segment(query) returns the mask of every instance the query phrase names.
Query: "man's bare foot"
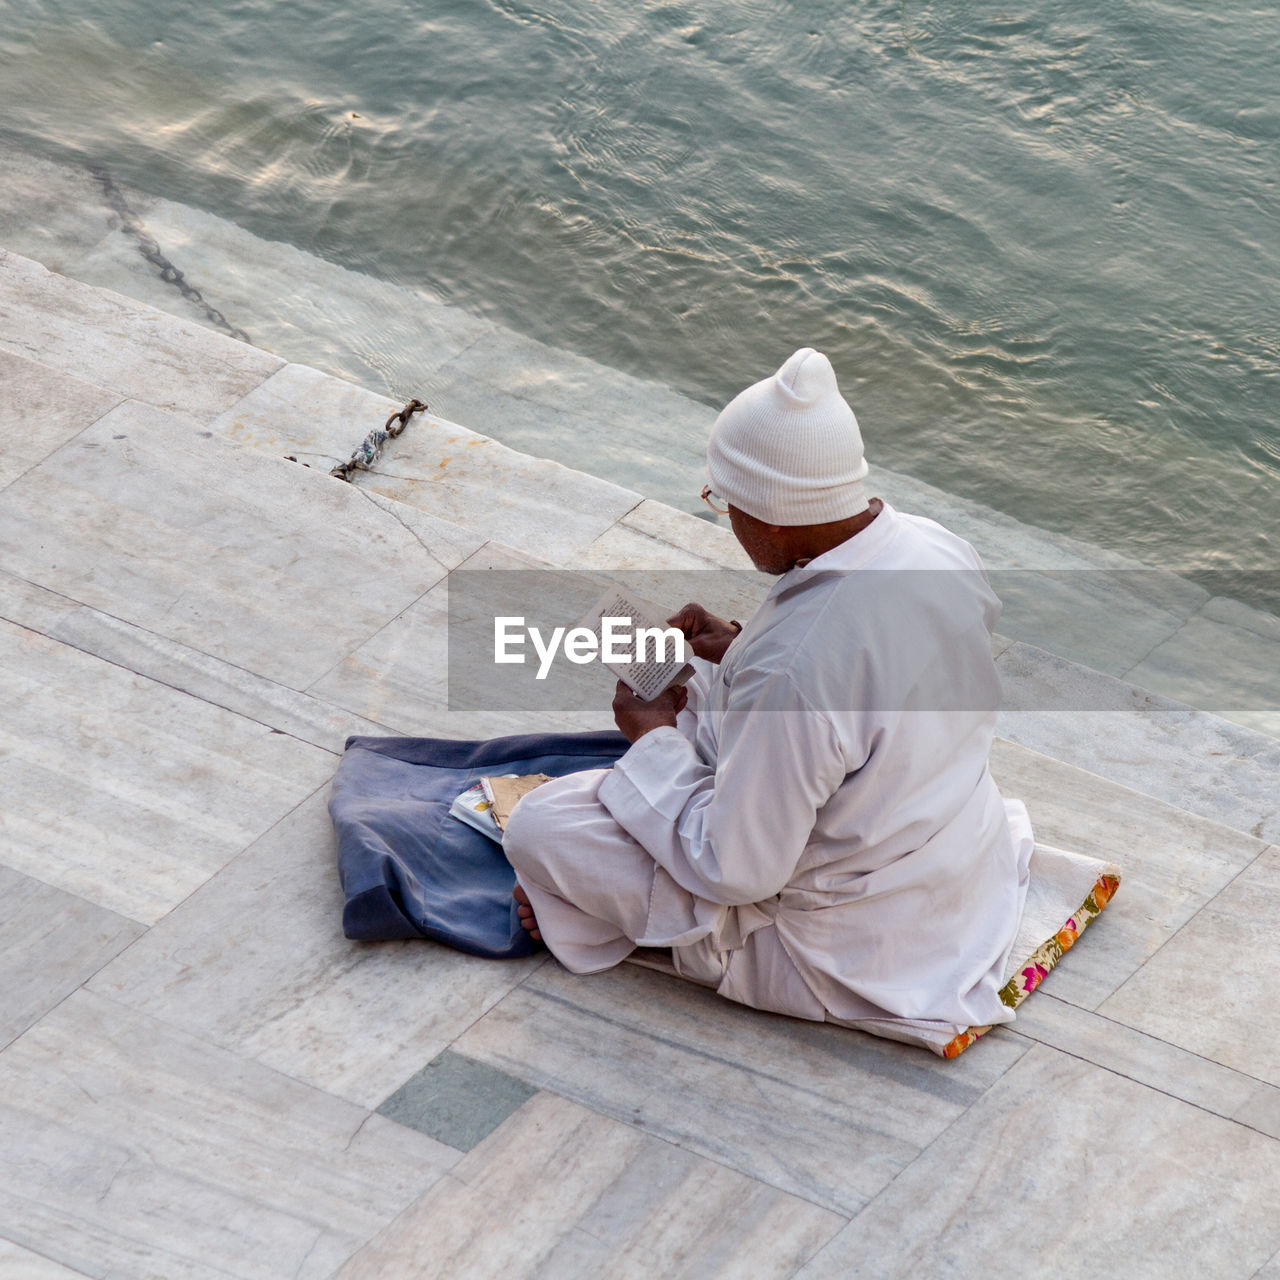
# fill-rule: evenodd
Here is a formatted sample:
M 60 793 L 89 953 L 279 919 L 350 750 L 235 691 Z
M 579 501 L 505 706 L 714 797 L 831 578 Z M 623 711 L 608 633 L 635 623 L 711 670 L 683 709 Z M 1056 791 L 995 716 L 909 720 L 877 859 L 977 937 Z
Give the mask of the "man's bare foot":
M 517 912 L 522 926 L 534 940 L 541 941 L 542 937 L 538 927 L 534 911 L 527 895 L 521 886 L 517 883 L 514 888 L 513 895 L 517 903 Z

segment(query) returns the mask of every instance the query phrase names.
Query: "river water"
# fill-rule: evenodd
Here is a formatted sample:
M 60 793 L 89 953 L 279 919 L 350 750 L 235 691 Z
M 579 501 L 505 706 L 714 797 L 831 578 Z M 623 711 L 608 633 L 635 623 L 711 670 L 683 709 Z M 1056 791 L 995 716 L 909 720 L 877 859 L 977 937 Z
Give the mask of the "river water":
M 1274 5 L 1030 0 L 1010 6 L 977 3 L 579 0 L 322 3 L 249 0 L 195 7 L 136 0 L 0 3 L 0 138 L 44 157 L 106 167 L 121 181 L 376 278 L 432 293 L 518 331 L 718 404 L 806 343 L 827 351 L 859 416 L 872 460 L 1048 527 L 1179 570 L 1274 569 L 1280 556 L 1280 248 L 1276 182 L 1280 145 L 1280 13 Z M 359 338 L 377 360 L 377 333 Z

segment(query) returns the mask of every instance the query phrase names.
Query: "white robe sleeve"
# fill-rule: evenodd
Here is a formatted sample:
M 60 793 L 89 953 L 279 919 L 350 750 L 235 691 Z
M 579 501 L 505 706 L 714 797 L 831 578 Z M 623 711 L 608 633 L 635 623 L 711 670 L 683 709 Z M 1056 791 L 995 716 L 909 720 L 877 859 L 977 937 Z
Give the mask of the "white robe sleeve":
M 718 759 L 714 767 L 703 762 L 690 742 L 674 728 L 664 727 L 645 734 L 626 752 L 600 786 L 599 798 L 614 818 L 681 887 L 702 898 L 725 905 L 742 905 L 771 899 L 787 885 L 813 832 L 817 813 L 843 781 L 851 765 L 828 718 L 808 705 L 786 676 L 773 674 L 736 683 L 719 726 Z

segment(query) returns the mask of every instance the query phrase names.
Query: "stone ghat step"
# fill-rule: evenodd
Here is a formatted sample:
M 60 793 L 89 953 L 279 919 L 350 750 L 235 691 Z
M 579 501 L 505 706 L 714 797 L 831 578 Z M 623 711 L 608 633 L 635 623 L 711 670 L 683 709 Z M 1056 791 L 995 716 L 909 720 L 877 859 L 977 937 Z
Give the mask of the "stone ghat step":
M 1172 1098 L 1239 1122 L 1212 1127 L 1214 1161 L 1271 1168 L 1252 1128 L 1276 1134 L 1277 1022 L 1266 1017 L 1272 953 L 1241 938 L 1270 939 L 1277 850 L 1017 747 L 999 747 L 993 764 L 1002 787 L 1026 799 L 1043 837 L 1121 860 L 1127 877 L 1118 897 L 1008 1031 L 997 1031 L 954 1064 L 856 1034 L 740 1010 L 687 986 L 624 970 L 581 980 L 548 963 L 489 964 L 439 948 L 345 944 L 323 795 L 333 758 L 64 645 L 0 624 L 8 777 L 31 783 L 22 799 L 44 807 L 6 849 L 7 902 L 58 920 L 64 932 L 18 972 L 47 974 L 78 946 L 83 969 L 60 991 L 49 981 L 25 1016 L 45 1023 L 7 1055 L 6 1100 L 16 1126 L 13 1147 L 42 1178 L 25 1202 L 53 1205 L 47 1235 L 22 1237 L 54 1253 L 72 1245 L 129 1273 L 138 1256 L 180 1255 L 179 1227 L 197 1219 L 206 1185 L 226 1188 L 229 1149 L 256 1172 L 265 1158 L 241 1137 L 262 1131 L 261 1116 L 286 1111 L 295 1174 L 341 1204 L 423 1168 L 433 1148 L 354 1109 L 377 1107 L 443 1049 L 525 1081 L 549 1105 L 590 1109 L 593 1129 L 555 1138 L 563 1167 L 591 1167 L 605 1116 L 625 1135 L 651 1136 L 791 1194 L 853 1215 L 902 1175 L 917 1178 L 916 1208 L 952 1186 L 957 1149 L 938 1165 L 914 1163 L 961 1122 L 967 1146 L 995 1133 L 972 1180 L 978 1190 L 1013 1158 L 1027 1187 L 1053 1139 L 1103 1117 L 1111 1128 L 1137 1113 L 1120 1149 L 1127 1162 L 1106 1189 L 1120 1196 L 1138 1160 L 1144 1195 L 1164 1177 L 1186 1185 L 1176 1142 L 1142 1136 L 1193 1133 L 1205 1149 L 1206 1120 Z M 136 1216 L 119 1183 L 106 1218 L 95 1217 L 101 1182 L 79 1176 L 104 1142 L 146 1147 L 148 1176 Z M 239 1193 L 254 1208 L 259 1235 L 242 1246 L 242 1274 L 261 1274 L 259 1241 L 287 1236 L 294 1202 L 261 1204 L 260 1176 Z M 518 1202 L 536 1165 L 512 1166 L 513 1152 L 546 1143 L 545 1111 L 508 1130 L 496 1166 L 519 1171 L 509 1193 Z M 394 1151 L 336 1181 L 331 1158 L 368 1121 L 362 1141 L 393 1135 Z M 1037 1094 L 1053 1105 L 1051 1133 L 1011 1131 Z M 156 1183 L 187 1216 L 162 1235 L 152 1211 Z M 1027 1036 L 1065 1050 L 1033 1049 L 1012 1101 L 1003 1078 L 1027 1049 Z M 592 1231 L 611 1240 L 609 1223 L 657 1220 L 613 1203 Z M 1066 1094 L 1059 1072 L 1092 1062 L 1091 1089 Z M 637 1157 L 635 1183 L 669 1185 L 663 1165 Z M 431 656 L 406 643 L 400 658 L 428 676 Z M 729 1190 L 757 1213 L 763 1192 L 746 1182 Z M 94 939 L 104 920 L 125 931 L 121 941 Z M 300 1266 L 315 1233 L 303 1233 L 288 1268 Z M 1095 1161 L 1072 1190 L 1076 1199 L 1096 1182 Z M 335 586 L 356 581 L 360 566 L 342 563 Z M 703 1204 L 707 1181 L 678 1184 Z M 479 1200 L 461 1215 L 488 1222 Z M 852 1249 L 829 1274 L 850 1274 Z M 39 1160 L 56 1138 L 61 1161 Z M 298 473 L 257 459 L 272 476 Z M 87 990 L 62 998 L 96 968 Z M 1062 1198 L 1059 1169 L 1046 1202 Z M 911 1235 L 932 1242 L 943 1226 Z M 354 669 L 342 697 L 357 696 Z
M 446 619 L 451 569 L 533 568 L 535 558 L 385 497 L 236 443 L 182 416 L 125 398 L 112 406 L 44 370 L 48 407 L 60 406 L 63 441 L 0 488 L 0 664 L 6 692 L 6 779 L 18 788 L 7 862 L 16 870 L 146 925 L 161 918 L 203 883 L 243 834 L 241 810 L 277 785 L 282 750 L 299 798 L 323 787 L 349 733 L 480 737 L 539 728 L 594 728 L 610 723 L 604 689 L 596 714 L 520 715 L 449 710 Z M 1269 867 L 1263 852 L 1280 834 L 1274 796 L 1275 743 L 1187 708 L 1159 707 L 1146 695 L 1113 681 L 1118 703 L 1089 712 L 1037 712 L 1034 701 L 1055 678 L 1070 698 L 1102 703 L 1097 682 L 1111 679 L 1017 643 L 1000 642 L 998 662 L 1017 715 L 1048 739 L 1040 752 L 1007 740 L 996 744 L 991 767 L 1005 794 L 1025 798 L 1040 839 L 1116 861 L 1125 869 L 1125 888 L 1075 962 L 1054 972 L 1051 991 L 1070 1004 L 1110 1016 L 1114 1009 L 1162 1034 L 1165 1001 L 1141 998 L 1143 983 L 1181 981 L 1183 952 L 1200 944 L 1194 931 L 1223 927 L 1206 904 Z M 1127 741 L 1132 775 L 1126 786 L 1102 776 Z M 1098 766 L 1093 773 L 1055 757 L 1063 743 Z M 1186 794 L 1161 796 L 1180 769 Z M 220 742 L 216 765 L 202 755 L 211 736 Z M 41 370 L 10 354 L 25 379 Z
M 1280 620 L 1231 600 L 1217 598 L 1178 575 L 1118 565 L 1090 565 L 1065 551 L 1059 567 L 991 569 L 994 584 L 1005 605 L 1002 632 L 1087 667 L 1216 713 L 1264 733 L 1280 737 Z M 651 570 L 751 569 L 729 530 L 597 479 L 512 451 L 460 426 L 424 416 L 389 446 L 372 471 L 355 474 L 354 483 L 439 515 L 564 567 Z M 398 407 L 393 401 L 302 366 L 288 365 L 211 423 L 211 429 L 268 452 L 287 451 L 327 470 L 350 451 L 353 423 L 381 422 Z M 1009 530 L 964 508 L 966 504 L 893 478 L 903 508 L 933 515 L 975 539 L 982 551 L 1016 563 L 1017 545 Z
M 352 472 L 351 483 L 521 549 L 552 565 L 672 568 L 752 567 L 728 530 L 642 497 L 639 493 L 551 461 L 520 453 L 487 436 L 427 413 L 415 415 L 401 435 L 389 443 L 371 469 Z M 401 404 L 300 364 L 286 365 L 209 424 L 211 431 L 266 453 L 292 456 L 322 473 L 347 460 L 369 429 L 380 428 Z
M 1280 743 L 1274 737 L 1149 690 L 1130 679 L 1110 676 L 1023 642 L 996 641 L 997 665 L 1004 697 L 996 729 L 1003 737 L 1164 801 L 1179 808 L 1270 841 L 1280 840 Z
M 1273 736 L 1280 736 L 1280 619 L 1205 591 L 1172 573 L 1143 570 L 1130 560 L 1020 523 L 910 479 L 877 469 L 877 488 L 901 507 L 933 515 L 975 543 L 983 554 L 1007 607 L 1001 628 L 1010 637 Z M 187 416 L 207 429 L 324 470 L 348 457 L 369 430 L 382 424 L 399 403 L 304 366 L 295 365 L 134 301 L 60 277 L 13 253 L 0 258 L 0 350 L 23 354 L 99 388 Z M 747 565 L 727 529 L 553 462 L 531 457 L 436 416 L 423 416 L 389 448 L 371 473 L 357 473 L 356 483 L 559 565 L 670 570 Z M 565 407 L 559 429 L 576 439 L 645 400 L 642 387 L 626 376 L 578 361 L 572 374 L 547 375 L 546 383 L 578 404 L 594 377 L 599 393 L 593 425 Z M 8 454 L 9 468 L 38 455 L 43 440 L 58 440 L 57 410 L 51 409 L 32 421 L 13 419 L 22 446 Z M 535 411 L 532 401 L 515 392 L 485 410 L 489 427 Z M 550 367 L 563 353 L 527 351 L 529 369 Z M 26 393 L 12 368 L 5 375 L 17 413 Z M 710 411 L 695 405 L 699 437 L 710 423 Z M 492 376 L 509 381 L 517 351 Z
M 410 1230 L 377 1237 L 410 1258 L 438 1240 L 440 1215 L 484 1226 L 483 1204 L 413 1199 L 460 1155 L 369 1112 L 445 1047 L 542 1090 L 484 1165 L 461 1163 L 454 1183 L 521 1194 L 531 1183 L 519 1153 L 544 1150 L 548 1122 L 573 1177 L 611 1143 L 609 1170 L 630 1162 L 633 1186 L 685 1189 L 768 1212 L 769 1242 L 826 1209 L 891 1225 L 869 1239 L 856 1220 L 817 1261 L 812 1274 L 846 1274 L 867 1258 L 900 1260 L 904 1246 L 1009 1262 L 1009 1241 L 991 1242 L 1012 1195 L 1030 1196 L 1051 1241 L 1134 1186 L 1165 1204 L 1226 1203 L 1239 1274 L 1252 1274 L 1275 1240 L 1202 1171 L 1243 1168 L 1265 1192 L 1274 1165 L 1280 1028 L 1274 1015 L 1275 811 L 1253 831 L 1209 820 L 1013 743 L 997 743 L 991 767 L 1005 792 L 1025 798 L 1041 838 L 1115 859 L 1126 871 L 1120 895 L 1014 1024 L 947 1065 L 887 1043 L 712 1003 L 701 991 L 630 970 L 579 980 L 551 965 L 499 966 L 433 949 L 343 943 L 323 794 L 346 732 L 490 734 L 524 726 L 447 711 L 443 617 L 450 567 L 528 567 L 533 556 L 379 495 L 235 444 L 208 425 L 282 365 L 227 346 L 193 361 L 165 328 L 136 350 L 89 325 L 60 355 L 6 316 L 0 293 L 0 379 L 23 399 L 0 398 L 0 680 L 7 934 L 17 1002 L 0 1021 L 9 1107 L 28 1179 L 8 1189 L 29 1207 L 24 1244 L 75 1265 L 130 1269 L 140 1257 L 188 1260 L 192 1221 L 205 1221 L 209 1186 L 247 1206 L 204 1257 L 248 1273 L 270 1255 L 291 1272 L 325 1253 L 329 1271 L 385 1221 Z M 1155 787 L 1171 766 L 1215 780 L 1262 766 L 1260 739 L 1018 642 L 999 642 L 1001 673 L 1029 692 L 1029 713 L 1110 763 L 1123 716 L 1148 733 L 1154 708 L 1169 719 L 1163 758 L 1138 738 L 1133 761 Z M 262 1152 L 244 1144 L 265 1115 L 284 1115 L 298 1194 L 262 1201 Z M 1044 1156 L 1090 1127 L 1118 1136 L 1123 1159 L 1043 1178 Z M 570 1244 L 615 1237 L 618 1201 L 589 1180 L 568 1198 L 605 1207 Z M 102 1145 L 146 1154 L 146 1185 L 94 1171 Z M 94 353 L 109 379 L 132 378 L 131 392 L 65 372 Z M 626 1222 L 668 1221 L 665 1200 L 621 1207 Z M 1038 711 L 1055 689 L 1098 710 Z M 337 1225 L 316 1250 L 317 1194 Z M 193 1210 L 156 1223 L 157 1194 Z M 840 1224 L 823 1220 L 797 1259 Z M 1187 1175 L 1185 1134 L 1202 1158 Z M 695 1182 L 679 1171 L 705 1157 Z
M 548 717 L 449 711 L 447 651 L 448 572 L 456 568 L 533 568 L 548 561 L 387 497 L 248 447 L 174 413 L 87 386 L 13 354 L 0 355 L 9 382 L 33 411 L 48 454 L 13 477 L 0 495 L 0 616 L 331 750 L 353 731 L 479 736 L 544 727 L 607 727 L 605 690 L 594 716 L 567 711 Z M 1007 700 L 1000 731 L 1013 740 L 1259 838 L 1280 838 L 1274 795 L 1280 748 L 1274 741 L 1021 643 L 998 639 L 995 650 Z M 652 556 L 686 554 L 680 518 L 662 525 L 667 509 L 642 502 L 583 548 L 582 561 L 607 566 L 634 564 L 639 541 Z M 367 396 L 339 382 L 334 394 Z M 755 575 L 732 576 L 763 592 Z
M 288 451 L 315 464 L 311 469 L 279 461 L 268 490 L 284 492 L 288 469 L 306 476 L 316 492 L 349 488 L 323 474 L 398 406 L 394 402 L 109 293 L 64 279 L 15 254 L 0 258 L 0 357 L 6 387 L 4 432 L 14 445 L 5 451 L 0 480 L 21 473 L 108 411 L 136 420 L 178 423 L 183 427 L 155 438 L 157 454 L 181 442 L 189 486 L 220 483 L 196 477 L 221 465 L 212 442 L 222 437 L 274 455 Z M 372 473 L 356 473 L 358 491 L 415 528 L 422 543 L 451 547 L 442 560 L 451 567 L 488 541 L 507 542 L 513 551 L 544 563 L 614 569 L 703 569 L 745 563 L 729 532 L 599 479 L 523 455 L 457 425 L 419 416 Z M 1076 662 L 1054 662 L 1022 643 L 999 658 L 1018 723 L 1006 731 L 1022 741 L 1224 820 L 1256 826 L 1274 746 L 1146 691 L 1130 672 L 1092 673 Z M 1042 593 L 1047 614 L 1071 615 L 1083 583 L 1106 600 L 1106 579 L 1069 578 L 1056 596 Z M 1265 651 L 1245 664 L 1258 685 L 1279 669 L 1269 637 L 1241 628 Z M 175 477 L 160 469 L 145 482 L 161 506 Z M 96 447 L 134 449 L 116 422 Z M 749 572 L 740 579 L 745 597 L 762 594 L 766 584 Z M 345 553 L 369 561 L 377 552 L 353 545 Z M 1119 728 L 1103 715 L 1075 715 L 1084 708 L 1120 716 Z M 1153 632 L 1135 624 L 1136 643 L 1149 644 Z M 53 372 L 51 366 L 74 367 L 83 378 Z M 1105 744 L 1126 742 L 1121 758 Z M 229 492 L 227 511 L 244 503 Z M 204 545 L 202 556 L 215 559 L 216 546 Z M 1197 622 L 1210 626 L 1207 605 Z M 1243 789 L 1244 810 L 1234 804 Z
M 282 789 L 293 804 L 325 787 L 345 733 L 476 734 L 533 726 L 488 723 L 447 711 L 432 689 L 439 678 L 443 638 L 428 592 L 304 690 L 280 682 L 280 670 L 242 637 L 224 635 L 217 656 L 179 638 L 180 629 L 159 610 L 143 622 L 123 620 L 72 598 L 10 577 L 0 578 L 0 670 L 5 697 L 5 787 L 13 786 L 5 859 L 8 867 L 145 925 L 162 918 L 202 884 L 253 833 L 244 830 L 270 820 Z M 1051 978 L 1053 995 L 1085 1010 L 1125 1006 L 1125 1021 L 1164 1018 L 1163 1002 L 1134 1000 L 1123 988 L 1156 959 L 1165 964 L 1165 946 L 1215 898 L 1262 859 L 1270 839 L 1233 829 L 1013 743 L 998 742 L 992 755 L 992 771 L 1005 794 L 1025 800 L 1040 840 L 1119 863 L 1126 879 L 1119 898 L 1076 955 Z M 236 960 L 221 923 L 215 928 L 193 907 L 195 932 L 211 928 L 210 989 Z M 226 606 L 215 584 L 188 584 L 210 612 Z M 174 593 L 161 564 L 150 565 L 156 600 Z M 304 548 L 305 529 L 299 531 L 300 557 L 324 563 L 327 547 Z M 1274 1063 L 1245 1061 L 1240 1067 L 1266 1078 Z M 303 895 L 332 913 L 331 893 Z M 285 890 L 255 880 L 255 892 L 271 897 Z M 338 586 L 352 587 L 359 567 L 346 567 Z M 274 981 L 275 965 L 261 967 L 262 981 Z M 313 1068 L 322 1075 L 329 1067 L 320 1051 Z M 317 921 L 315 940 L 332 934 Z M 1254 1052 L 1244 1035 L 1241 1053 Z

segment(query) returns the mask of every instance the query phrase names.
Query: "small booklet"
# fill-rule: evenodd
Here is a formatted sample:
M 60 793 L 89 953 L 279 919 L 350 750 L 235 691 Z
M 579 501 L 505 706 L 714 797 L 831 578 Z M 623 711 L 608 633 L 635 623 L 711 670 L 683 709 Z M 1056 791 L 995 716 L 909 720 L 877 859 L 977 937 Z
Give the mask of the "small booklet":
M 532 775 L 510 775 L 481 777 L 480 784 L 489 807 L 489 814 L 499 831 L 503 831 L 516 804 L 525 795 L 551 779 L 549 775 L 540 773 Z
M 449 811 L 450 815 L 479 831 L 490 838 L 500 843 L 503 837 L 502 826 L 498 823 L 492 810 L 492 802 L 485 790 L 482 782 L 476 782 L 460 794 L 453 802 Z
M 580 624 L 593 632 L 599 641 L 601 655 L 605 653 L 604 618 L 631 619 L 626 633 L 635 638 L 635 645 L 628 646 L 632 660 L 616 662 L 603 659 L 601 663 L 645 701 L 651 701 L 672 686 L 686 683 L 695 673 L 694 668 L 683 660 L 684 646 L 658 640 L 656 636 L 645 637 L 643 643 L 636 633 L 640 628 L 652 632 L 663 632 L 669 629 L 662 612 L 649 602 L 628 595 L 612 585 L 600 598 Z

